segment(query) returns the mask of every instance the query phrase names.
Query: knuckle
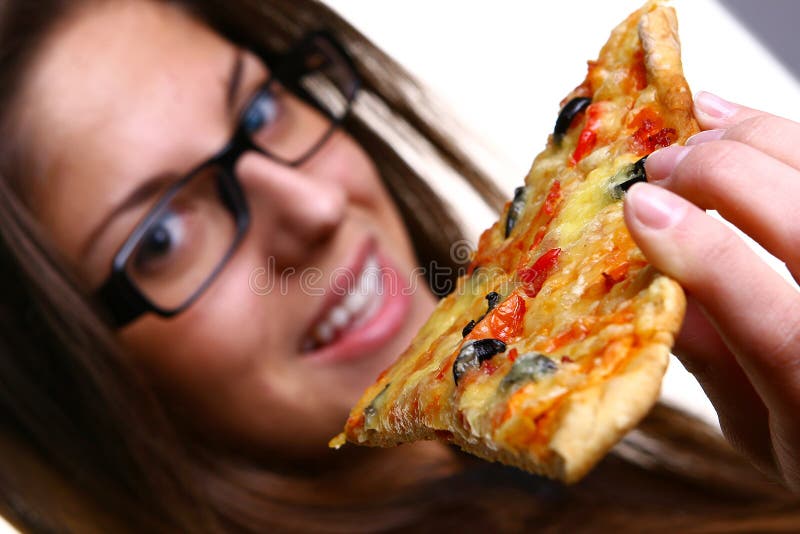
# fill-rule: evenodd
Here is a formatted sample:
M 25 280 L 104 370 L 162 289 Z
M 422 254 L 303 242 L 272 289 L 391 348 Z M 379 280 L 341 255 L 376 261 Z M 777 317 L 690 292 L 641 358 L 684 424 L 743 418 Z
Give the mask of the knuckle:
M 741 416 L 737 413 L 733 413 L 717 408 L 720 428 L 723 435 L 733 448 L 745 456 L 763 473 L 772 478 L 780 478 L 777 464 L 772 453 L 768 435 L 756 431 L 747 423 L 743 423 Z
M 723 138 L 757 146 L 765 140 L 774 139 L 776 135 L 782 129 L 784 121 L 777 117 L 765 114 L 761 114 L 747 119 L 728 129 Z
M 728 176 L 735 167 L 735 163 L 731 164 L 736 157 L 738 143 L 731 141 L 716 141 L 695 146 L 679 167 L 677 175 L 679 179 L 694 186 L 706 188 L 710 186 L 716 186 Z
M 677 227 L 674 237 L 677 249 L 681 251 L 681 272 L 683 276 L 681 280 L 689 289 L 706 293 L 718 293 L 723 290 L 725 277 L 719 272 L 723 265 L 739 265 L 744 244 L 738 236 L 720 222 L 713 219 L 710 215 L 702 212 L 688 218 Z
M 800 377 L 800 304 L 796 299 L 792 299 L 784 313 L 777 313 L 769 320 L 774 320 L 773 330 L 776 334 L 768 342 L 765 349 L 769 360 L 778 370 L 789 373 L 787 376 Z
M 697 198 L 704 204 L 715 206 L 719 205 L 735 191 L 748 187 L 751 178 L 743 175 L 749 167 L 747 160 L 749 147 L 737 141 L 727 140 L 719 140 L 696 146 L 684 161 L 686 165 L 683 169 L 679 169 L 678 176 L 679 186 Z

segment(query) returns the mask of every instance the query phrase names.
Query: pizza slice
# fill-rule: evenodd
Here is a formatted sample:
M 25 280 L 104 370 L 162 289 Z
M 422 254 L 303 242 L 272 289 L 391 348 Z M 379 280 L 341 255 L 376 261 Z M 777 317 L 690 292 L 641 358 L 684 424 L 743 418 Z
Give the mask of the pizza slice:
M 352 410 L 343 433 L 330 442 L 336 448 L 346 441 L 369 446 L 389 446 L 420 439 L 444 439 L 480 457 L 571 482 L 581 478 L 656 402 L 670 350 L 684 314 L 685 298 L 677 283 L 653 270 L 635 245 L 624 224 L 621 201 L 630 184 L 644 179 L 644 157 L 658 148 L 683 141 L 698 130 L 691 111 L 692 97 L 683 76 L 674 10 L 651 1 L 616 28 L 596 61 L 589 62 L 587 79 L 565 98 L 553 133 L 498 222 L 483 233 L 467 274 L 459 279 L 455 292 L 443 299 L 402 356 L 375 381 Z

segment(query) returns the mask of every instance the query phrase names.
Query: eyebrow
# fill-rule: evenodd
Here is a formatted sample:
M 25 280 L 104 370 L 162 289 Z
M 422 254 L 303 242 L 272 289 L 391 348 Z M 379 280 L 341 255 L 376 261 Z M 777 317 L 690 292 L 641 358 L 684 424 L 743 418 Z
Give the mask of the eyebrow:
M 112 209 L 90 233 L 81 249 L 83 256 L 87 255 L 113 219 L 121 214 L 134 208 L 143 203 L 160 191 L 165 190 L 177 177 L 172 173 L 167 173 L 154 176 L 144 181 L 139 185 Z M 238 46 L 235 50 L 231 69 L 227 84 L 226 97 L 226 106 L 229 113 L 233 114 L 237 96 L 241 87 L 243 74 L 243 52 Z

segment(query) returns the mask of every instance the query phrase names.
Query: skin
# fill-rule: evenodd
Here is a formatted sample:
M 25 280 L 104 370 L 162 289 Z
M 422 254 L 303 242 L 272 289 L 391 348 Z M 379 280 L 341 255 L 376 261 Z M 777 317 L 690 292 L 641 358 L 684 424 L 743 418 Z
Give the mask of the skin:
M 700 93 L 695 100 L 695 114 L 704 131 L 689 140 L 686 147 L 672 146 L 652 154 L 645 163 L 649 182 L 630 189 L 625 205 L 626 222 L 637 244 L 656 267 L 681 282 L 690 297 L 687 317 L 676 346 L 676 353 L 697 377 L 717 410 L 722 430 L 731 443 L 763 469 L 796 491 L 800 490 L 800 432 L 796 420 L 800 402 L 800 297 L 796 288 L 768 266 L 727 226 L 703 211 L 712 208 L 785 263 L 796 282 L 800 273 L 797 221 L 800 214 L 796 199 L 800 196 L 800 124 L 723 100 L 708 93 Z
M 274 259 L 277 270 L 320 268 L 324 284 L 335 270 L 350 265 L 363 242 L 374 239 L 380 252 L 391 258 L 404 281 L 417 265 L 408 235 L 372 161 L 353 139 L 338 131 L 322 150 L 302 166 L 290 169 L 254 152 L 243 155 L 236 168 L 253 220 L 242 244 L 209 289 L 187 311 L 169 320 L 149 313 L 120 331 L 119 337 L 175 411 L 205 438 L 263 457 L 304 461 L 329 455 L 326 442 L 340 430 L 348 412 L 366 386 L 401 352 L 432 310 L 436 300 L 427 289 L 417 288 L 397 333 L 376 350 L 349 361 L 319 361 L 300 352 L 301 340 L 318 315 L 324 299 L 301 289 L 298 277 L 290 278 L 287 290 L 258 295 L 248 284 L 252 273 Z M 32 205 L 66 259 L 74 265 L 89 288 L 98 287 L 110 271 L 110 261 L 138 219 L 147 211 L 145 205 L 113 221 L 95 243 L 85 242 L 116 203 L 146 178 L 167 171 L 178 177 L 219 150 L 230 136 L 238 114 L 268 73 L 256 56 L 238 49 L 175 7 L 151 2 L 108 2 L 79 14 L 56 31 L 36 63 L 21 106 L 31 111 L 21 131 L 36 143 L 43 170 L 33 189 Z M 231 111 L 226 105 L 226 93 L 236 54 L 243 54 L 243 76 Z

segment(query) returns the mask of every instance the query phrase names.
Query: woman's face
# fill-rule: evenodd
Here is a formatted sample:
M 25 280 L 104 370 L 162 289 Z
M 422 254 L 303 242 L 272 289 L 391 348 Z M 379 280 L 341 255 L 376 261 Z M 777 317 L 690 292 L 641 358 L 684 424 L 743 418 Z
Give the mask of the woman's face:
M 412 277 L 415 261 L 406 231 L 368 156 L 350 137 L 338 131 L 310 160 L 298 167 L 285 167 L 253 151 L 243 155 L 235 168 L 251 212 L 251 223 L 240 246 L 208 289 L 184 312 L 169 320 L 149 313 L 120 330 L 119 337 L 174 409 L 209 437 L 247 449 L 300 457 L 319 453 L 340 427 L 349 409 L 363 389 L 401 352 L 432 309 L 434 298 Z M 34 143 L 40 177 L 32 186 L 32 206 L 56 243 L 91 288 L 98 288 L 110 273 L 112 259 L 135 225 L 156 202 L 160 189 L 121 211 L 115 208 L 150 177 L 167 175 L 174 181 L 220 149 L 229 138 L 243 109 L 269 72 L 256 56 L 226 41 L 177 8 L 158 3 L 118 1 L 92 7 L 58 28 L 37 62 L 24 95 L 21 131 Z M 378 267 L 393 282 L 381 291 L 369 284 L 345 284 Z M 164 227 L 174 243 L 191 236 L 191 224 L 178 218 Z M 308 121 L 320 120 L 308 107 Z

